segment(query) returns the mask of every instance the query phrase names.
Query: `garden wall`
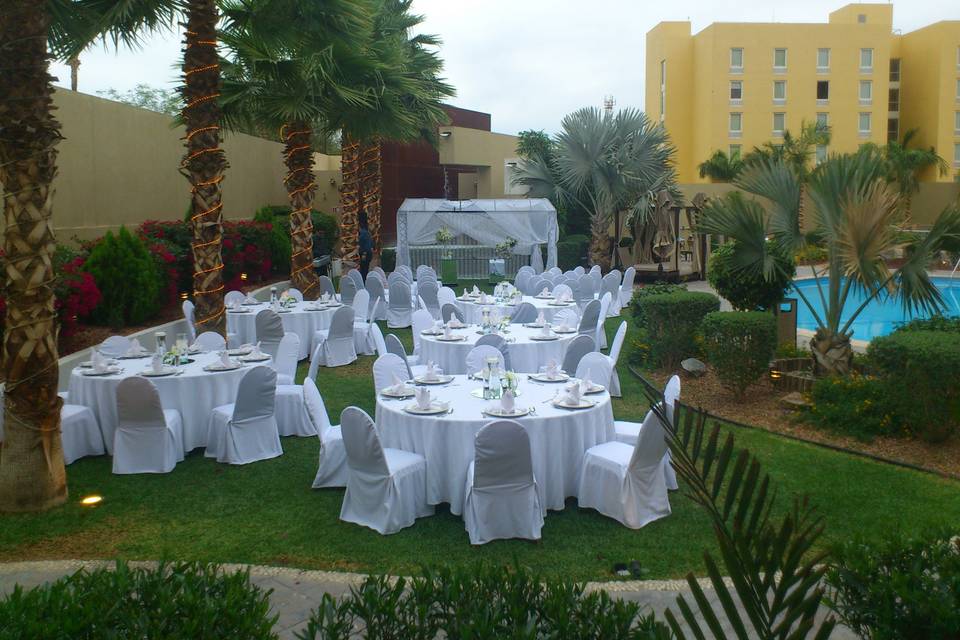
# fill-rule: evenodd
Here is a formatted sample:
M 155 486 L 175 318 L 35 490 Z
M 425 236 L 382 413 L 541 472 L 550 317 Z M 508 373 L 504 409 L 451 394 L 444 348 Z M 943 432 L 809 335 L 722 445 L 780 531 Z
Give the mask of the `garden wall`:
M 58 89 L 55 96 L 56 114 L 62 125 L 63 140 L 58 147 L 59 174 L 55 181 L 54 222 L 58 238 L 65 241 L 71 238 L 90 239 L 123 225 L 133 227 L 148 219 L 182 219 L 189 204 L 189 184 L 178 171 L 183 153 L 184 127 L 173 127 L 168 116 L 90 95 Z M 250 219 L 259 206 L 288 204 L 283 182 L 282 144 L 243 134 L 227 134 L 223 145 L 229 165 L 223 185 L 225 218 Z M 315 209 L 333 213 L 338 204 L 339 157 L 316 154 L 318 190 Z

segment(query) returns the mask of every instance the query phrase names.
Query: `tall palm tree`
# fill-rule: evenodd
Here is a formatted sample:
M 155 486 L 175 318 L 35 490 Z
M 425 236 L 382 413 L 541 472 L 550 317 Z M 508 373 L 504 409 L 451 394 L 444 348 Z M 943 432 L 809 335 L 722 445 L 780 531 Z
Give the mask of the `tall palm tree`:
M 556 154 L 551 162 L 538 157 L 520 163 L 515 182 L 528 186 L 530 196 L 544 197 L 578 206 L 589 213 L 591 225 L 591 262 L 608 267 L 610 260 L 608 231 L 611 221 L 624 213 L 635 229 L 633 238 L 650 237 L 644 232 L 658 224 L 653 214 L 656 194 L 665 189 L 676 190 L 676 175 L 672 160 L 674 149 L 664 128 L 636 109 L 621 110 L 615 115 L 592 108 L 584 108 L 567 115 L 562 122 L 562 130 L 556 137 Z M 635 255 L 648 258 L 650 249 L 642 239 Z M 614 233 L 620 233 L 618 223 Z
M 939 217 L 928 234 L 913 244 L 906 261 L 900 268 L 889 270 L 881 254 L 899 242 L 894 226 L 899 210 L 899 194 L 885 181 L 886 164 L 879 154 L 869 149 L 857 153 L 832 157 L 812 171 L 807 188 L 813 209 L 814 232 L 828 251 L 827 271 L 819 274 L 814 266 L 819 307 L 794 282 L 790 285 L 809 309 L 818 326 L 810 347 L 819 373 L 846 373 L 850 368 L 853 353 L 850 340 L 853 324 L 872 299 L 888 294 L 898 298 L 906 309 L 933 311 L 943 309 L 943 298 L 926 271 L 926 264 L 941 248 L 960 239 L 960 208 L 947 209 Z M 765 240 L 770 236 L 778 249 L 790 256 L 806 242 L 799 225 L 801 180 L 794 165 L 783 159 L 759 159 L 749 165 L 735 183 L 738 188 L 763 200 L 768 206 L 735 193 L 711 201 L 703 213 L 699 227 L 701 232 L 724 235 L 736 241 L 735 264 L 746 272 L 770 278 L 779 267 Z M 856 291 L 864 293 L 864 302 L 851 311 L 847 307 L 848 298 Z
M 901 141 L 892 140 L 880 148 L 887 166 L 887 180 L 895 184 L 901 197 L 905 217 L 909 219 L 911 211 L 912 196 L 920 189 L 919 177 L 922 172 L 928 169 L 934 168 L 942 175 L 946 175 L 949 170 L 949 166 L 945 159 L 938 155 L 934 147 L 925 148 L 911 148 L 910 145 L 920 130 L 915 128 L 906 131 Z
M 699 164 L 698 169 L 700 178 L 709 178 L 711 182 L 720 183 L 726 183 L 734 181 L 743 168 L 744 164 L 739 155 L 728 156 L 723 150 L 717 150 L 705 161 Z

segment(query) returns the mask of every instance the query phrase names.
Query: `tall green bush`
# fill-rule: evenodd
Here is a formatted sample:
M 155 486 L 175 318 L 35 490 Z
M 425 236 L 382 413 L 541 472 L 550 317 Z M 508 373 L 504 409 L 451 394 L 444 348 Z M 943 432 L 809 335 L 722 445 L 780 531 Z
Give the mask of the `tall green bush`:
M 289 215 L 291 211 L 291 207 L 284 205 L 266 205 L 255 211 L 254 222 L 270 223 L 273 227 L 269 248 L 271 260 L 275 267 L 290 264 L 291 250 Z M 318 211 L 313 209 L 311 216 L 314 228 L 315 253 L 324 254 L 331 254 L 338 237 L 339 226 L 335 216 Z
M 776 264 L 771 279 L 767 280 L 762 274 L 750 272 L 737 268 L 735 261 L 737 249 L 735 242 L 731 241 L 720 246 L 712 253 L 708 262 L 707 279 L 720 296 L 728 300 L 735 309 L 744 311 L 765 310 L 771 309 L 781 300 L 795 273 L 795 266 L 792 259 L 781 254 L 772 241 L 768 241 L 767 250 Z
M 833 376 L 816 379 L 811 394 L 812 406 L 808 416 L 809 421 L 818 428 L 854 437 L 860 440 L 869 441 L 878 436 L 891 436 L 902 435 L 900 419 L 894 399 L 888 395 L 888 386 L 885 380 L 876 377 L 853 374 L 844 376 Z
M 590 238 L 585 235 L 568 235 L 557 243 L 557 266 L 564 271 L 571 270 L 578 266 L 582 266 L 589 246 Z
M 109 231 L 93 248 L 85 263 L 85 268 L 93 277 L 102 295 L 101 301 L 90 316 L 93 322 L 119 328 L 124 326 L 140 324 L 157 314 L 160 304 L 160 277 L 156 263 L 141 240 L 122 227 L 116 235 Z
M 738 398 L 742 398 L 746 389 L 768 371 L 769 363 L 776 347 L 777 332 L 775 319 L 771 313 L 751 311 L 739 312 L 718 312 L 707 313 L 701 324 L 704 350 L 708 361 L 715 369 L 722 384 L 734 393 Z
M 646 326 L 646 317 L 643 311 L 642 300 L 648 296 L 687 290 L 686 285 L 661 282 L 648 284 L 635 288 L 630 303 L 630 308 L 635 322 L 638 327 L 642 328 Z
M 670 368 L 676 367 L 682 359 L 698 355 L 699 351 L 696 339 L 700 324 L 704 316 L 719 309 L 719 299 L 712 294 L 700 292 L 677 291 L 677 292 L 648 296 L 641 299 L 640 303 L 645 319 L 651 346 L 650 358 L 653 363 Z

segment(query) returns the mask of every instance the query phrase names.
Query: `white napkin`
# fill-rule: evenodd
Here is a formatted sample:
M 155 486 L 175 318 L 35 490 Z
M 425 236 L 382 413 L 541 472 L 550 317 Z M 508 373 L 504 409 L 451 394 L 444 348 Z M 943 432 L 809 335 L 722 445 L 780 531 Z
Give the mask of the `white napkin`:
M 563 398 L 563 402 L 572 406 L 578 406 L 581 402 L 581 393 L 580 386 L 578 383 L 570 385 L 566 388 L 566 392 Z
M 477 285 L 474 285 L 472 291 L 474 295 L 478 295 L 480 292 L 480 291 Z
M 536 324 L 543 325 L 547 322 L 546 321 L 544 313 L 541 310 L 538 315 L 536 320 Z
M 461 328 L 464 324 L 455 316 L 451 316 L 450 320 L 448 321 L 447 326 L 453 328 Z
M 561 320 L 561 322 L 558 328 L 562 331 L 567 333 L 570 329 L 570 328 L 566 320 Z
M 321 297 L 321 301 L 325 303 L 329 301 L 330 297 L 329 293 L 324 292 Z
M 252 346 L 248 355 L 255 357 L 253 358 L 261 357 L 261 352 L 260 348 L 261 342 L 259 341 L 254 345 Z
M 403 380 L 400 379 L 400 377 L 393 373 L 392 378 L 392 386 L 388 387 L 387 391 L 391 394 L 395 395 L 399 395 L 404 393 L 406 389 L 406 385 Z
M 146 350 L 143 348 L 142 344 L 138 341 L 134 340 L 131 345 L 129 349 L 127 350 L 126 355 L 131 356 L 135 356 L 144 354 Z
M 514 395 L 512 391 L 508 389 L 509 390 L 504 391 L 501 397 L 500 408 L 505 413 L 512 413 L 514 409 L 515 405 L 515 399 Z
M 544 368 L 544 374 L 549 377 L 555 378 L 560 374 L 559 366 L 556 360 L 550 358 Z
M 449 323 L 444 327 L 444 337 L 445 339 L 449 339 L 453 337 L 452 329 Z
M 271 309 L 275 312 L 279 312 L 280 308 L 279 302 L 278 300 L 274 300 L 271 305 Z
M 220 363 L 224 368 L 230 367 L 233 365 L 228 352 L 225 350 L 220 353 Z
M 469 294 L 467 288 L 464 288 L 463 291 L 463 297 L 466 298 L 470 295 Z
M 479 304 L 487 304 L 487 297 L 485 293 L 481 293 L 479 296 L 479 301 L 478 299 Z
M 548 288 L 546 287 L 544 287 L 540 294 L 542 297 L 546 297 L 550 295 L 550 292 Z
M 438 369 L 433 361 L 428 361 L 425 372 L 423 378 L 426 380 L 433 381 L 437 379 L 439 375 Z
M 258 302 L 252 295 L 248 295 L 244 301 L 245 303 L 250 304 L 255 304 Z
M 107 361 L 98 350 L 93 350 L 92 355 L 91 363 L 92 367 L 96 372 L 100 373 L 104 372 L 107 368 Z
M 541 336 L 545 337 L 549 337 L 551 334 L 551 328 L 547 325 L 545 324 L 541 329 Z
M 429 389 L 424 387 L 419 387 L 415 389 L 416 397 L 416 403 L 418 408 L 422 410 L 428 410 L 431 405 L 431 393 Z
M 231 307 L 233 311 L 238 311 L 242 308 L 242 304 L 240 300 L 235 300 L 231 303 Z
M 158 374 L 162 372 L 163 368 L 163 357 L 159 354 L 155 354 L 152 358 L 151 363 L 152 373 Z
M 591 372 L 589 368 L 588 368 L 584 376 L 581 380 L 579 385 L 579 389 L 580 393 L 585 395 L 592 389 L 593 385 L 591 378 Z

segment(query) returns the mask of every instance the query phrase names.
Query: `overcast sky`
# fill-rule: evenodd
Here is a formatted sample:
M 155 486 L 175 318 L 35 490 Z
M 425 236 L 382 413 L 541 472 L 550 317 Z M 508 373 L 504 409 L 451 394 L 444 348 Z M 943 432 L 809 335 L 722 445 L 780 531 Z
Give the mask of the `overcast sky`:
M 453 105 L 491 113 L 494 131 L 514 134 L 523 129 L 557 130 L 562 116 L 582 106 L 601 105 L 604 95 L 613 95 L 619 107 L 631 106 L 643 108 L 645 33 L 660 21 L 691 20 L 694 33 L 712 22 L 826 22 L 829 12 L 845 4 L 842 0 L 792 0 L 788 2 L 759 0 L 519 0 L 414 0 L 414 9 L 427 17 L 422 30 L 442 37 L 441 55 L 445 61 L 445 76 L 458 90 Z M 81 56 L 79 91 L 92 94 L 110 87 L 125 91 L 139 83 L 170 87 L 176 83 L 180 42 L 178 34 L 154 37 L 137 51 L 123 50 L 116 54 L 96 46 Z M 894 3 L 894 28 L 906 32 L 940 20 L 960 20 L 960 3 L 955 0 L 905 0 Z M 61 86 L 69 86 L 69 69 L 62 65 L 53 65 Z

